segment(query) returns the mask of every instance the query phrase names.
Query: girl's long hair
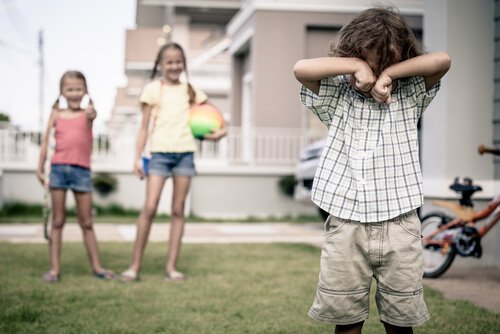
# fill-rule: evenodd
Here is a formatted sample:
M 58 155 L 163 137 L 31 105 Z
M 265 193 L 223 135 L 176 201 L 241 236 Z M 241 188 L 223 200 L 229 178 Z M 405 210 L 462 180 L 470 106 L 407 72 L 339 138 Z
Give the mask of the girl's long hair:
M 59 106 L 60 99 L 62 92 L 64 84 L 64 81 L 68 78 L 74 78 L 78 79 L 82 81 L 84 85 L 85 93 L 88 93 L 87 82 L 85 77 L 82 72 L 74 70 L 69 70 L 71 71 L 66 71 L 62 76 L 59 83 L 60 93 L 60 95 L 53 104 L 52 107 L 54 109 L 60 109 Z M 89 102 L 92 104 L 92 101 Z
M 339 35 L 338 42 L 331 45 L 330 50 L 330 55 L 340 57 L 354 57 L 363 59 L 363 52 L 369 50 L 377 51 L 380 60 L 377 68 L 372 70 L 377 77 L 382 71 L 391 65 L 423 54 L 424 52 L 420 42 L 416 38 L 402 16 L 393 8 L 372 8 L 363 11 L 340 30 Z
M 179 50 L 181 52 L 182 60 L 183 60 L 184 70 L 186 74 L 186 78 L 188 78 L 187 64 L 186 59 L 185 53 L 182 47 L 177 43 L 173 42 L 169 42 L 161 47 L 158 52 L 156 57 L 150 78 L 153 79 L 157 76 L 158 70 L 159 65 L 164 52 L 168 49 L 172 49 L 171 48 Z M 192 105 L 195 103 L 196 95 L 195 91 L 192 86 L 187 79 L 187 85 L 188 89 L 187 91 L 189 98 L 189 104 Z

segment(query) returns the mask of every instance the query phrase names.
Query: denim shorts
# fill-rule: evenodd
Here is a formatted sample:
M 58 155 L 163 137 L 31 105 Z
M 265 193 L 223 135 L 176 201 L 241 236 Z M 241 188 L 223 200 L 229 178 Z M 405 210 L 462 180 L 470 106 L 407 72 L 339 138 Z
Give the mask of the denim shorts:
M 375 299 L 381 321 L 394 325 L 405 327 L 421 325 L 430 318 L 424 301 L 422 279 L 422 252 L 420 222 L 417 214 L 413 211 L 390 220 L 376 223 L 363 223 L 341 219 L 329 216 L 325 224 L 325 240 L 322 250 L 319 280 L 315 299 L 308 315 L 316 320 L 343 325 L 353 324 L 367 319 L 369 311 L 369 298 L 372 278 L 376 279 L 377 287 Z
M 60 164 L 52 164 L 51 167 L 49 179 L 50 183 L 50 188 L 65 189 L 70 189 L 74 191 L 81 192 L 93 192 L 93 187 L 90 169 L 83 167 L 74 165 Z
M 174 175 L 187 176 L 192 176 L 196 175 L 195 167 L 194 162 L 194 156 L 193 152 L 176 152 L 162 153 L 154 152 L 148 165 L 148 175 L 166 176 L 166 177 Z

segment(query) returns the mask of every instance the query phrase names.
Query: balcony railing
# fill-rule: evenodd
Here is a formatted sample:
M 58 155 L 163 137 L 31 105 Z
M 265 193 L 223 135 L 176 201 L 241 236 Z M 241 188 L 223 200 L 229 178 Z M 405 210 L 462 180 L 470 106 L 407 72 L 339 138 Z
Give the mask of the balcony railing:
M 196 155 L 197 161 L 223 166 L 233 165 L 280 166 L 293 166 L 297 162 L 299 154 L 308 141 L 304 132 L 298 129 L 263 128 L 245 129 L 237 127 L 229 127 L 228 135 L 218 142 L 206 141 L 198 142 L 198 151 Z M 40 133 L 22 132 L 10 129 L 0 130 L 0 167 L 19 168 L 25 169 L 30 168 L 36 168 L 40 144 Z M 100 168 L 122 170 L 130 170 L 135 150 L 135 135 L 124 133 L 111 137 L 102 134 L 94 138 L 92 161 L 94 170 Z

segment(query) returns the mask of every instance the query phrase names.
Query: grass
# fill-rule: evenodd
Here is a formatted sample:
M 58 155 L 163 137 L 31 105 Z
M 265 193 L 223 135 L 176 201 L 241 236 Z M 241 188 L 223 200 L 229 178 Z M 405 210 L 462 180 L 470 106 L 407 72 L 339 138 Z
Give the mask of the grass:
M 145 254 L 141 283 L 125 284 L 115 281 L 99 281 L 89 274 L 89 268 L 82 243 L 65 243 L 62 261 L 62 281 L 58 284 L 48 285 L 41 282 L 41 275 L 48 267 L 46 245 L 0 243 L 0 333 L 254 333 L 332 333 L 334 326 L 316 322 L 305 316 L 315 294 L 320 250 L 312 246 L 284 244 L 232 245 L 184 245 L 179 268 L 190 276 L 184 283 L 166 282 L 163 278 L 166 243 L 150 243 Z M 433 290 L 426 289 L 426 300 L 433 319 L 423 326 L 416 328 L 414 333 L 473 333 L 484 334 L 500 332 L 500 316 L 463 301 L 449 301 Z M 126 267 L 130 258 L 132 243 L 101 243 L 101 252 L 104 264 L 118 271 Z M 380 323 L 372 300 L 370 318 L 365 325 L 365 333 L 380 334 L 384 332 Z

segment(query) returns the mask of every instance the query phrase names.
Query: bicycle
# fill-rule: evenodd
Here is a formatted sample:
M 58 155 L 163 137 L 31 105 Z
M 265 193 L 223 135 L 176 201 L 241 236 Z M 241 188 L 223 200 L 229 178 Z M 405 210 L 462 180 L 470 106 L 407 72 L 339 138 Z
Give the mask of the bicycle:
M 481 239 L 500 221 L 500 195 L 495 196 L 484 209 L 475 211 L 473 207 L 472 197 L 474 193 L 483 190 L 480 186 L 474 185 L 472 179 L 464 178 L 461 184 L 459 178 L 455 178 L 454 182 L 449 188 L 462 195 L 458 204 L 442 201 L 433 201 L 435 205 L 447 208 L 453 212 L 454 216 L 439 211 L 429 213 L 421 219 L 424 277 L 429 278 L 437 278 L 446 272 L 452 264 L 457 254 L 463 257 L 471 257 L 480 258 L 482 254 Z M 479 146 L 479 154 L 490 153 L 500 156 L 500 150 Z M 474 224 L 488 219 L 490 220 L 483 226 L 477 229 Z

